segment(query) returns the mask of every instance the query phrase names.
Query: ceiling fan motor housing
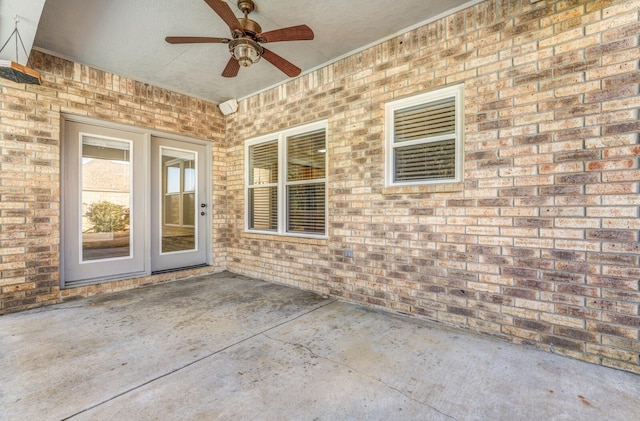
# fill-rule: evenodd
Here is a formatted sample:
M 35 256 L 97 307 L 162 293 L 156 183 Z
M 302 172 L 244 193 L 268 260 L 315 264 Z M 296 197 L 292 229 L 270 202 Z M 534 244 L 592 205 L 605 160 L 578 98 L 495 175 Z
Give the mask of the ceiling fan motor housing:
M 238 18 L 238 20 L 244 29 L 245 33 L 249 33 L 253 36 L 262 32 L 261 26 L 256 22 L 248 18 Z

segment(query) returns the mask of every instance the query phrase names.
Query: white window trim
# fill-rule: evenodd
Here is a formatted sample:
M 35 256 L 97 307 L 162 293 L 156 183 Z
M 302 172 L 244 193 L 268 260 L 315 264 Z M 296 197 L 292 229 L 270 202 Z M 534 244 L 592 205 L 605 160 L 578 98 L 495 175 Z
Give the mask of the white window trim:
M 328 233 L 328 152 L 328 120 L 320 121 L 253 138 L 247 139 L 245 143 L 245 169 L 244 173 L 245 179 L 244 197 L 245 201 L 245 232 L 249 233 L 319 239 L 328 239 Z M 325 183 L 325 234 L 320 234 L 288 232 L 287 228 L 288 210 L 286 193 L 288 185 L 303 184 L 308 184 L 308 182 L 287 182 L 287 153 L 286 142 L 289 137 L 321 129 L 325 129 L 325 142 L 327 151 L 325 157 L 325 179 L 313 179 L 313 183 Z M 249 151 L 252 146 L 273 141 L 278 141 L 278 183 L 261 184 L 260 187 L 277 187 L 278 213 L 277 220 L 278 230 L 268 230 L 250 229 L 249 188 L 250 173 Z
M 458 183 L 463 181 L 464 157 L 463 147 L 464 143 L 464 84 L 459 84 L 388 102 L 385 106 L 385 187 L 424 185 L 451 183 Z M 426 140 L 422 139 L 395 144 L 395 126 L 394 121 L 395 111 L 452 97 L 455 98 L 455 172 L 455 177 L 447 179 L 407 181 L 399 182 L 394 181 L 395 170 L 394 163 L 394 151 L 396 146 L 408 146 L 416 144 L 428 143 L 440 140 L 437 136 Z

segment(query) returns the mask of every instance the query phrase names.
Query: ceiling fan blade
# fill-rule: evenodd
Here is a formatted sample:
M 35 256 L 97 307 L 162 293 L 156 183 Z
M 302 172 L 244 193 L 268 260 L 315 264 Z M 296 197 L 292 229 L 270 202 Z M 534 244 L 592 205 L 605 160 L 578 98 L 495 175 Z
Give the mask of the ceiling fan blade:
M 227 38 L 205 37 L 201 37 L 179 36 L 170 36 L 165 38 L 166 42 L 173 44 L 203 43 L 227 43 L 231 40 Z
M 244 29 L 230 7 L 227 3 L 221 0 L 204 0 L 220 17 L 229 27 L 232 31 L 237 32 L 243 33 Z
M 297 25 L 299 26 L 294 26 L 266 32 L 255 35 L 261 42 L 273 42 L 286 41 L 309 40 L 314 39 L 314 32 L 306 25 Z
M 223 77 L 228 77 L 228 78 L 237 76 L 238 73 L 240 68 L 240 65 L 237 60 L 232 57 L 227 64 L 222 74 Z
M 301 73 L 301 69 L 291 63 L 285 59 L 269 50 L 265 48 L 263 50 L 262 57 L 286 74 L 290 77 L 294 77 L 299 75 Z

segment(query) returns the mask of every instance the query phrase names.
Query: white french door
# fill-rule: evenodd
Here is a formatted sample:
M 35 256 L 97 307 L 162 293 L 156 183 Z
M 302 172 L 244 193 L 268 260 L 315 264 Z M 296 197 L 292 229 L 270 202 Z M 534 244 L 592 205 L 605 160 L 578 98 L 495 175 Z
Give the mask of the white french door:
M 61 247 L 61 272 L 62 288 L 99 283 L 104 281 L 148 275 L 154 272 L 178 269 L 210 263 L 210 219 L 207 176 L 209 164 L 207 146 L 196 142 L 158 137 L 146 132 L 118 127 L 107 127 L 81 121 L 64 121 Z
M 151 142 L 151 263 L 152 271 L 161 271 L 175 268 L 201 265 L 206 262 L 208 224 L 206 222 L 209 217 L 209 206 L 206 200 L 205 165 L 206 148 L 202 145 L 191 144 L 153 136 Z

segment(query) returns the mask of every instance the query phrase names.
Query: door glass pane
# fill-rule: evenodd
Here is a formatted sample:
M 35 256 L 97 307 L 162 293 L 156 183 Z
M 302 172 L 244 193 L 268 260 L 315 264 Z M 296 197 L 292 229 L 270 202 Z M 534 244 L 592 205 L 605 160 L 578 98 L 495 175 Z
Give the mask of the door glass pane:
M 130 142 L 87 136 L 83 136 L 82 147 L 81 188 L 82 218 L 81 222 L 82 244 L 82 261 L 89 261 L 130 256 L 131 233 L 130 229 L 131 189 L 131 146 Z
M 196 249 L 196 232 L 195 227 L 197 207 L 196 188 L 196 153 L 162 147 L 161 151 L 162 171 L 162 190 L 161 241 L 161 252 L 166 253 Z

